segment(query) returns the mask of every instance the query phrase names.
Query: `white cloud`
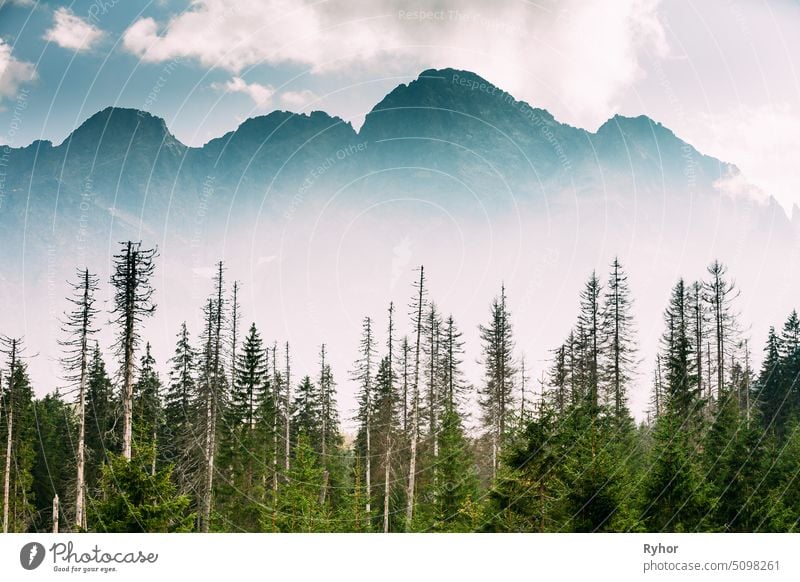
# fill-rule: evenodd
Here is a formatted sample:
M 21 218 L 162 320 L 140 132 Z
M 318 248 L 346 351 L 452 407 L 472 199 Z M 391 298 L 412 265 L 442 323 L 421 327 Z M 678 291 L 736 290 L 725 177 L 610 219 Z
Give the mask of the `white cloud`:
M 17 93 L 19 86 L 24 83 L 32 81 L 36 78 L 36 71 L 34 65 L 28 62 L 18 60 L 12 56 L 11 46 L 6 43 L 1 37 L 0 40 L 0 104 L 7 97 L 14 97 Z
M 235 77 L 223 84 L 215 83 L 211 86 L 216 89 L 236 93 L 242 93 L 250 97 L 255 104 L 257 109 L 262 110 L 266 109 L 271 103 L 272 97 L 276 90 L 271 86 L 254 83 L 249 84 L 240 77 Z
M 299 110 L 303 109 L 310 104 L 319 101 L 319 96 L 312 91 L 307 89 L 299 91 L 288 91 L 283 93 L 280 97 L 282 103 L 291 108 Z
M 747 194 L 757 199 L 764 195 L 772 195 L 788 210 L 796 202 L 800 188 L 800 142 L 800 109 L 787 103 L 775 103 L 754 107 L 741 106 L 729 111 L 692 117 L 691 122 L 679 130 L 681 136 L 703 152 L 737 165 L 744 177 L 721 184 L 733 195 Z M 742 189 L 745 179 L 758 187 Z
M 641 53 L 662 56 L 667 52 L 664 31 L 658 16 L 658 0 L 543 0 L 536 4 L 515 1 L 488 3 L 483 0 L 463 0 L 457 10 L 449 7 L 421 13 L 409 6 L 406 0 L 336 0 L 307 4 L 289 0 L 240 0 L 234 4 L 223 0 L 195 0 L 189 9 L 160 24 L 150 17 L 137 20 L 124 34 L 124 47 L 145 61 L 158 62 L 178 57 L 194 58 L 207 67 L 220 67 L 238 74 L 247 67 L 263 63 L 274 65 L 290 63 L 310 67 L 316 74 L 344 70 L 383 76 L 448 66 L 473 70 L 517 96 L 547 108 L 571 123 L 594 127 L 609 117 L 628 88 L 644 74 L 640 62 Z
M 55 11 L 53 26 L 44 34 L 44 39 L 56 43 L 61 47 L 79 52 L 90 50 L 95 43 L 103 36 L 103 31 L 72 13 L 69 9 L 61 7 Z

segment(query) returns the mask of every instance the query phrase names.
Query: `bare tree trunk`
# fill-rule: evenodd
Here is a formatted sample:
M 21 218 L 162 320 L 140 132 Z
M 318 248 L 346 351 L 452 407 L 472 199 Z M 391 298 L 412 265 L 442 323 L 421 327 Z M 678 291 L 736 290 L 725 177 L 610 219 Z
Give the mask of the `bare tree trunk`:
M 371 518 L 371 436 L 370 415 L 369 406 L 370 408 L 369 396 L 367 396 L 366 431 L 366 472 L 365 476 L 366 492 L 366 512 L 368 522 Z
M 322 483 L 319 498 L 319 502 L 320 506 L 324 506 L 326 499 L 329 477 L 329 472 L 325 468 L 322 475 Z
M 79 390 L 79 396 L 78 419 L 79 426 L 77 460 L 76 497 L 76 504 L 75 523 L 78 529 L 82 528 L 84 517 L 85 485 L 85 399 L 85 366 L 81 373 L 81 378 Z
M 383 529 L 384 533 L 389 533 L 389 511 L 390 505 L 389 501 L 390 493 L 390 473 L 391 451 L 391 437 L 389 436 L 386 449 L 384 463 L 384 497 L 383 520 Z
M 52 506 L 52 533 L 59 533 L 59 496 L 56 494 L 53 499 Z
M 7 423 L 7 437 L 4 476 L 3 507 L 3 533 L 8 533 L 9 521 L 10 476 L 13 436 L 14 407 L 13 402 L 9 402 L 6 407 L 8 416 Z M 13 389 L 13 377 L 9 387 Z
M 321 364 L 320 387 L 322 394 L 322 404 L 323 408 L 322 412 L 321 437 L 321 454 L 323 466 L 327 466 L 326 446 L 327 434 L 327 419 L 329 411 L 329 395 L 327 383 L 325 363 L 325 344 L 322 344 L 321 349 Z
M 214 460 L 213 449 L 213 421 L 214 417 L 213 408 L 213 397 L 209 390 L 207 397 L 206 408 L 205 460 L 206 460 L 205 481 L 203 487 L 203 494 L 201 506 L 201 524 L 200 531 L 206 533 L 209 531 L 209 525 L 211 509 L 211 496 L 213 484 L 213 464 Z
M 276 361 L 276 351 L 277 347 L 275 344 L 272 349 L 273 369 L 273 400 L 274 404 L 272 433 L 273 431 L 273 456 L 272 460 L 273 468 L 273 507 L 277 501 L 278 481 L 278 433 L 279 395 L 278 375 Z
M 133 342 L 126 339 L 125 354 L 125 363 L 122 395 L 123 393 L 123 445 L 122 449 L 123 457 L 129 461 L 132 457 L 132 413 L 133 369 Z
M 134 321 L 135 283 L 136 271 L 133 244 L 130 240 L 127 244 L 126 259 L 125 293 L 126 295 L 125 304 L 123 342 L 124 360 L 122 393 L 123 407 L 123 437 L 122 454 L 125 459 L 130 460 L 132 456 L 132 402 L 134 363 Z
M 409 474 L 407 491 L 406 530 L 410 527 L 413 518 L 416 470 L 417 445 L 419 428 L 418 424 L 419 418 L 419 375 L 420 351 L 424 286 L 424 267 L 420 266 L 420 273 L 419 292 L 417 300 L 416 337 L 415 348 L 414 381 L 412 387 L 412 430 L 410 448 Z
M 291 375 L 289 349 L 289 343 L 287 340 L 286 345 L 286 388 L 285 411 L 285 469 L 286 473 L 285 477 L 288 482 L 289 477 L 291 446 L 291 437 L 290 433 L 291 421 Z
M 8 533 L 9 525 L 10 476 L 13 439 L 14 405 L 14 380 L 16 364 L 16 340 L 11 339 L 11 360 L 8 392 L 8 401 L 6 402 L 7 420 L 7 437 L 4 476 L 3 505 L 3 533 Z

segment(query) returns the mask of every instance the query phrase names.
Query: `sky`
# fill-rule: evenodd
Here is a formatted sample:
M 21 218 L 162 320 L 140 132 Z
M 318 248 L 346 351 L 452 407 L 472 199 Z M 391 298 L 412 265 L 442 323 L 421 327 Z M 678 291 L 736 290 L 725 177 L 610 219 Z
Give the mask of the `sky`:
M 772 195 L 788 210 L 800 202 L 800 34 L 800 1 L 706 0 L 696 2 L 647 0 L 461 1 L 336 0 L 303 2 L 296 0 L 158 0 L 154 2 L 0 0 L 0 142 L 20 147 L 40 138 L 59 143 L 86 118 L 109 105 L 144 109 L 165 119 L 173 133 L 184 143 L 197 146 L 234 128 L 246 118 L 278 109 L 296 111 L 325 110 L 360 126 L 366 113 L 397 84 L 410 81 L 426 68 L 454 67 L 474 71 L 515 96 L 550 111 L 561 121 L 593 131 L 614 114 L 651 116 L 706 153 L 738 165 L 759 196 Z

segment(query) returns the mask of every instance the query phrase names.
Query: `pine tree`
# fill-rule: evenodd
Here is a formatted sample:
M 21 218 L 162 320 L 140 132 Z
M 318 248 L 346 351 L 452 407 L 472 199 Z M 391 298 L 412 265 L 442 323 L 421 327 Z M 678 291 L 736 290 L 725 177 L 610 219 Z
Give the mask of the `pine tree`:
M 603 338 L 602 344 L 607 348 L 601 353 L 601 377 L 609 392 L 606 400 L 610 402 L 615 420 L 619 427 L 631 427 L 630 412 L 627 405 L 628 390 L 635 373 L 636 357 L 637 350 L 633 317 L 631 311 L 633 302 L 631 297 L 626 274 L 616 257 L 612 263 L 602 309 L 602 320 L 601 331 Z
M 109 464 L 103 466 L 100 482 L 100 492 L 89 505 L 89 530 L 99 532 L 132 533 L 167 533 L 191 531 L 195 516 L 189 511 L 190 499 L 185 495 L 178 494 L 171 480 L 171 468 L 167 467 L 158 471 L 155 475 L 150 474 L 146 467 L 137 462 L 132 462 L 113 454 L 109 454 Z
M 224 268 L 221 260 L 217 265 L 214 281 L 214 293 L 209 299 L 205 310 L 204 341 L 201 383 L 199 387 L 199 406 L 202 422 L 199 433 L 202 439 L 202 452 L 204 460 L 202 483 L 198 485 L 200 503 L 199 528 L 201 532 L 208 532 L 210 528 L 213 502 L 219 420 L 223 417 L 227 399 L 228 385 L 223 363 L 225 340 L 223 331 L 226 329 L 224 289 Z
M 695 360 L 693 356 L 694 347 L 690 336 L 687 295 L 684 282 L 681 278 L 673 289 L 669 305 L 665 313 L 666 331 L 662 339 L 664 350 L 663 362 L 665 367 L 668 403 L 677 414 L 686 417 L 692 412 L 699 401 L 701 395 L 697 393 L 697 385 L 696 376 L 699 372 L 695 367 Z
M 425 357 L 425 377 L 427 397 L 424 411 L 428 421 L 427 450 L 429 469 L 426 473 L 429 481 L 428 485 L 435 493 L 437 478 L 437 467 L 439 451 L 439 428 L 438 421 L 441 414 L 442 387 L 441 352 L 440 348 L 442 320 L 435 303 L 430 301 L 425 321 L 425 337 L 422 349 Z
M 87 492 L 92 492 L 97 485 L 99 479 L 100 467 L 108 463 L 108 454 L 112 452 L 119 452 L 119 440 L 116 429 L 118 414 L 118 403 L 115 398 L 112 383 L 107 373 L 99 346 L 95 343 L 89 367 L 86 400 L 86 452 L 87 456 L 86 473 L 86 486 Z M 86 527 L 86 521 L 84 516 L 84 523 L 82 527 Z
M 35 456 L 31 470 L 32 482 L 31 499 L 35 506 L 35 510 L 30 528 L 34 531 L 46 531 L 53 522 L 53 507 L 52 500 L 56 496 L 64 500 L 71 499 L 75 492 L 74 486 L 75 468 L 74 457 L 75 449 L 74 436 L 77 432 L 77 419 L 70 403 L 63 401 L 58 390 L 33 402 L 35 429 L 33 436 L 33 444 Z M 68 510 L 62 505 L 59 513 L 63 516 Z M 73 521 L 71 515 L 68 524 Z M 83 525 L 77 529 L 86 529 Z
M 242 351 L 236 358 L 233 380 L 230 411 L 232 424 L 237 425 L 241 424 L 247 427 L 255 426 L 257 408 L 262 399 L 267 380 L 267 357 L 262 340 L 254 323 L 252 323 L 243 344 Z
M 444 401 L 452 410 L 458 411 L 461 405 L 463 405 L 469 388 L 466 382 L 462 368 L 464 353 L 464 342 L 452 315 L 446 319 L 443 330 L 441 351 L 442 355 L 442 384 L 445 390 Z
M 179 491 L 184 492 L 190 488 L 191 475 L 196 471 L 197 461 L 193 444 L 196 438 L 194 420 L 201 411 L 197 410 L 198 392 L 196 363 L 197 353 L 191 344 L 189 332 L 184 321 L 178 333 L 174 355 L 169 361 L 171 365 L 168 382 L 164 395 L 164 412 L 165 438 L 160 449 L 165 462 L 174 464 L 173 477 L 178 484 Z
M 701 394 L 698 393 L 694 354 L 689 324 L 690 311 L 685 284 L 682 278 L 674 287 L 664 316 L 666 328 L 662 341 L 664 348 L 663 364 L 665 368 L 665 401 L 662 405 L 663 411 L 656 420 L 653 436 L 654 443 L 643 489 L 643 506 L 641 516 L 648 530 L 693 531 L 701 521 L 707 510 L 707 496 L 696 452 L 699 438 Z
M 319 501 L 323 487 L 324 471 L 306 433 L 300 432 L 297 437 L 294 462 L 290 468 L 287 481 L 282 490 L 278 511 L 277 525 L 280 532 L 324 532 L 329 530 L 331 517 L 326 507 Z M 263 519 L 267 522 L 273 518 L 270 514 Z
M 551 388 L 549 396 L 550 403 L 557 417 L 563 416 L 565 409 L 571 401 L 568 391 L 570 374 L 567 359 L 569 340 L 553 351 L 554 357 L 552 366 L 549 375 L 549 384 Z
M 140 341 L 140 328 L 144 318 L 152 315 L 156 308 L 152 300 L 153 292 L 150 281 L 154 272 L 154 265 L 153 261 L 157 254 L 155 249 L 143 249 L 141 242 L 135 243 L 129 241 L 122 244 L 122 251 L 114 257 L 114 272 L 110 281 L 115 290 L 113 315 L 115 316 L 114 323 L 119 327 L 115 346 L 120 365 L 121 397 L 123 414 L 122 454 L 126 459 L 131 460 L 131 451 L 133 414 L 132 409 L 135 362 L 135 353 Z
M 784 408 L 786 417 L 797 417 L 800 412 L 800 319 L 793 309 L 784 325 L 781 335 L 780 347 L 781 349 L 780 358 L 782 391 L 785 396 Z M 783 424 L 787 424 L 786 419 Z
M 364 466 L 366 517 L 367 521 L 371 520 L 372 476 L 372 426 L 374 378 L 374 363 L 377 358 L 371 318 L 365 317 L 362 324 L 362 336 L 359 349 L 359 357 L 354 364 L 352 372 L 352 378 L 358 385 L 358 397 L 359 407 L 357 417 L 359 425 L 357 440 L 357 447 Z
M 149 342 L 145 345 L 145 352 L 141 359 L 138 378 L 133 391 L 133 410 L 134 414 L 133 437 L 137 450 L 144 455 L 149 462 L 151 475 L 155 475 L 159 456 L 158 448 L 159 434 L 163 432 L 163 411 L 160 398 L 161 388 L 161 382 L 156 369 L 155 361 L 151 353 L 151 348 Z
M 703 531 L 748 532 L 757 531 L 763 516 L 770 510 L 765 503 L 767 490 L 763 487 L 767 470 L 773 460 L 767 460 L 764 440 L 757 422 L 748 420 L 740 404 L 736 390 L 723 390 L 715 404 L 714 419 L 705 437 L 703 451 L 705 477 L 710 500 L 709 509 L 698 529 Z
M 440 453 L 437 463 L 437 478 L 433 491 L 433 518 L 431 527 L 432 531 L 472 531 L 476 525 L 473 513 L 469 509 L 478 496 L 477 468 L 471 453 L 470 443 L 465 433 L 461 417 L 455 408 L 448 401 L 442 413 L 439 436 L 440 444 Z
M 580 309 L 577 328 L 578 332 L 577 337 L 579 344 L 580 363 L 582 391 L 588 399 L 590 415 L 593 421 L 592 428 L 593 435 L 595 430 L 595 420 L 600 412 L 599 390 L 601 353 L 603 346 L 603 339 L 601 335 L 601 315 L 600 298 L 602 291 L 602 287 L 596 273 L 593 272 L 582 291 L 580 301 Z
M 711 399 L 710 384 L 707 386 L 708 394 L 704 394 L 703 375 L 703 347 L 707 342 L 708 308 L 702 282 L 696 281 L 690 287 L 687 293 L 687 297 L 689 317 L 689 328 L 694 348 L 694 368 L 696 372 L 696 385 L 697 393 L 701 398 Z
M 505 286 L 503 286 L 499 297 L 494 298 L 489 325 L 479 327 L 482 344 L 485 383 L 479 392 L 480 396 L 479 403 L 483 412 L 483 423 L 490 436 L 492 445 L 492 477 L 496 475 L 499 458 L 506 433 L 507 418 L 513 406 L 513 379 L 516 372 L 513 361 L 514 346 L 510 316 L 506 304 Z
M 94 320 L 98 312 L 94 305 L 99 282 L 96 276 L 89 273 L 88 269 L 77 271 L 77 281 L 71 284 L 72 296 L 67 299 L 73 307 L 66 315 L 62 325 L 66 338 L 59 342 L 66 350 L 61 362 L 66 372 L 65 379 L 76 388 L 78 427 L 76 462 L 75 527 L 79 529 L 85 528 L 85 507 L 86 489 L 85 474 L 86 452 L 86 395 L 90 354 L 90 343 L 97 330 L 94 326 Z
M 736 338 L 738 331 L 735 314 L 732 305 L 734 300 L 739 296 L 739 292 L 734 283 L 726 278 L 727 268 L 716 260 L 707 267 L 710 279 L 705 285 L 706 298 L 709 303 L 712 327 L 711 331 L 715 345 L 716 367 L 717 376 L 716 380 L 718 393 L 724 389 L 726 357 L 732 356 L 736 343 Z
M 321 401 L 318 387 L 314 384 L 309 376 L 304 376 L 297 387 L 293 407 L 293 415 L 292 426 L 295 434 L 304 433 L 311 447 L 316 451 L 321 451 L 322 430 L 321 425 Z
M 380 361 L 374 383 L 372 426 L 376 438 L 372 447 L 374 459 L 380 459 L 375 471 L 376 477 L 375 481 L 381 485 L 375 491 L 376 505 L 382 508 L 382 517 L 379 531 L 386 533 L 403 525 L 391 523 L 392 510 L 392 503 L 396 496 L 392 490 L 392 475 L 394 471 L 394 446 L 398 438 L 399 427 L 397 409 L 398 398 L 395 390 L 396 380 L 388 355 Z
M 342 452 L 343 440 L 341 435 L 335 388 L 336 384 L 331 367 L 326 358 L 326 347 L 324 343 L 320 350 L 320 368 L 317 394 L 318 398 L 320 437 L 320 461 L 324 470 L 323 488 L 321 496 L 323 504 L 327 503 L 332 510 L 345 502 L 344 493 L 347 488 L 347 480 L 346 469 Z
M 4 337 L 0 340 L 1 350 L 7 357 L 7 374 L 2 397 L 4 415 L 0 425 L 0 439 L 6 443 L 3 458 L 4 475 L 3 480 L 3 533 L 14 532 L 25 532 L 33 522 L 32 471 L 35 454 L 33 443 L 36 437 L 32 389 L 22 357 L 24 346 L 21 339 Z

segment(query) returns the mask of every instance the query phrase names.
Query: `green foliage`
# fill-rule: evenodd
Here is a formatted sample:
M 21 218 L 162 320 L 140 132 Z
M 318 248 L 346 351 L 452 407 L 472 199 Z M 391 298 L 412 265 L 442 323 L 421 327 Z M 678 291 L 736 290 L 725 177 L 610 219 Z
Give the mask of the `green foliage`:
M 9 373 L 4 382 L 2 395 L 3 413 L 0 423 L 0 470 L 5 468 L 7 463 L 10 469 L 9 483 L 8 532 L 26 532 L 34 525 L 34 510 L 36 503 L 33 488 L 33 472 L 37 457 L 36 444 L 38 440 L 37 422 L 33 400 L 33 395 L 27 371 L 26 365 L 19 360 L 19 352 L 17 352 L 14 363 L 9 369 Z M 11 457 L 7 458 L 7 448 L 10 426 Z M 4 503 L 0 497 L 0 506 Z
M 128 533 L 145 532 L 173 533 L 191 531 L 196 517 L 189 510 L 190 498 L 185 495 L 179 495 L 171 478 L 172 468 L 168 466 L 157 471 L 155 475 L 150 475 L 150 464 L 142 464 L 138 459 L 147 458 L 151 453 L 136 450 L 133 461 L 129 461 L 115 454 L 109 454 L 109 462 L 102 467 L 98 494 L 88 502 L 88 526 L 91 531 Z
M 32 490 L 36 508 L 35 520 L 33 526 L 34 531 L 49 531 L 52 524 L 52 499 L 57 493 L 62 501 L 74 497 L 74 465 L 72 458 L 74 453 L 73 440 L 77 433 L 75 416 L 71 406 L 64 402 L 59 393 L 55 392 L 33 403 L 37 435 L 35 460 L 32 470 L 33 483 Z M 62 522 L 66 512 L 62 509 Z
M 330 513 L 327 508 L 321 501 L 321 494 L 326 478 L 326 473 L 311 445 L 307 435 L 300 433 L 297 440 L 293 462 L 286 481 L 279 490 L 276 511 L 277 515 L 276 522 L 278 531 L 287 532 L 321 532 L 330 531 Z M 270 529 L 273 517 L 270 512 L 266 511 L 264 517 L 265 529 Z

